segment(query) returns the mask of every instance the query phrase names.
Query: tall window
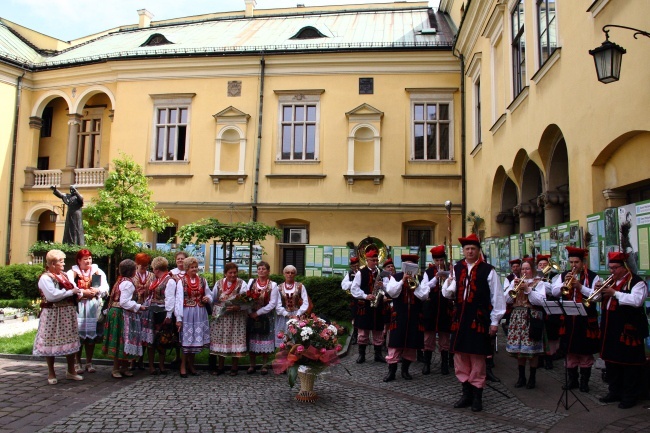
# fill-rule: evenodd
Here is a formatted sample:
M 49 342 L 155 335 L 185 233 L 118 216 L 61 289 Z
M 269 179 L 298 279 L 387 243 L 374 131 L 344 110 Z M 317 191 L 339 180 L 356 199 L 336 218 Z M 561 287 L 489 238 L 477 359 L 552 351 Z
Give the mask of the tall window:
M 513 93 L 515 97 L 522 91 L 526 81 L 525 39 L 524 28 L 524 4 L 523 0 L 519 0 L 511 14 L 512 44 L 513 87 Z
M 151 161 L 170 162 L 183 161 L 187 161 L 189 155 L 188 151 L 189 135 L 190 106 L 194 93 L 182 94 L 151 94 L 150 96 L 154 102 L 154 132 L 153 130 L 154 142 L 152 148 Z
M 553 53 L 557 47 L 556 9 L 555 0 L 537 0 L 537 4 L 539 37 L 539 61 L 541 67 Z
M 77 168 L 95 168 L 100 166 L 101 129 L 101 121 L 103 110 L 102 108 L 92 108 L 84 111 L 86 116 L 81 119 L 81 124 L 79 128 L 78 137 L 76 165 Z
M 182 161 L 186 160 L 187 127 L 188 125 L 188 107 L 168 107 L 166 108 L 158 108 L 156 115 L 156 142 L 155 161 Z
M 474 96 L 475 104 L 474 108 L 475 120 L 475 132 L 476 140 L 475 145 L 482 143 L 481 126 L 481 88 L 480 77 L 474 84 Z
M 451 104 L 446 102 L 430 102 L 420 103 L 418 102 L 413 105 L 413 160 L 423 160 L 427 161 L 436 160 L 447 160 L 451 159 L 451 154 L 450 150 L 452 143 L 450 138 L 451 120 Z
M 281 160 L 316 160 L 316 137 L 317 115 L 317 104 L 303 104 L 293 103 L 291 104 L 282 104 L 281 141 Z

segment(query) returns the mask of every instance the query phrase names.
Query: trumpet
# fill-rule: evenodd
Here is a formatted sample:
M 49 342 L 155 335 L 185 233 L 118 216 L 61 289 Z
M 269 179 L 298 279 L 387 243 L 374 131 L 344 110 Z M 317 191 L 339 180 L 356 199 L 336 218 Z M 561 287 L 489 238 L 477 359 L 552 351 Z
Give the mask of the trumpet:
M 521 278 L 519 282 L 512 290 L 508 291 L 508 295 L 513 299 L 516 299 L 519 294 L 522 287 L 524 287 L 538 279 L 537 278 L 533 279 L 525 279 Z
M 420 274 L 420 270 L 418 265 L 410 262 L 402 262 L 402 271 L 405 277 L 408 276 L 411 278 L 408 281 L 408 286 L 410 290 L 415 290 L 419 285 L 418 277 Z
M 574 266 L 571 271 L 571 277 L 565 280 L 561 288 L 561 291 L 562 295 L 568 295 L 570 292 L 571 286 L 573 281 L 575 277 L 574 278 L 576 268 Z
M 614 285 L 616 281 L 613 275 L 610 275 L 602 284 L 599 288 L 593 291 L 590 296 L 582 300 L 582 302 L 585 307 L 589 307 L 594 300 L 594 298 L 600 295 L 602 291 L 609 288 Z M 623 278 L 627 277 L 627 275 Z
M 561 269 L 558 264 L 551 260 L 549 260 L 547 265 L 542 269 L 541 270 L 545 278 L 547 278 L 552 271 L 554 271 L 558 273 L 561 273 Z

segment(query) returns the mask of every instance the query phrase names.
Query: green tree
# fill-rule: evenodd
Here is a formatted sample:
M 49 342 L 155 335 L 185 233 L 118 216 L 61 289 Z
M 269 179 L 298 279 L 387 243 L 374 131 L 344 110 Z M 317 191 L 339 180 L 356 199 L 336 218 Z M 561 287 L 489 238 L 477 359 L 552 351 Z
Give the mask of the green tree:
M 152 193 L 148 185 L 148 179 L 144 176 L 142 167 L 133 161 L 129 156 L 122 154 L 120 159 L 113 160 L 114 170 L 107 177 L 104 188 L 99 191 L 99 197 L 94 199 L 89 207 L 84 209 L 84 227 L 87 244 L 101 244 L 113 250 L 114 265 L 117 265 L 125 253 L 133 253 L 139 249 L 136 244 L 142 240 L 141 230 L 148 229 L 158 233 L 169 225 L 168 219 L 160 212 L 155 210 L 156 203 L 151 200 Z

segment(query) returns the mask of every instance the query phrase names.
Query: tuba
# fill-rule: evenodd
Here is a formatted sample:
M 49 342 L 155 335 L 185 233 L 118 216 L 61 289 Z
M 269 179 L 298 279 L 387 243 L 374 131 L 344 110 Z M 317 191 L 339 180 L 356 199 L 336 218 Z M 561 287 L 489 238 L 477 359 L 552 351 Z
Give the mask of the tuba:
M 384 242 L 377 238 L 368 236 L 359 242 L 356 248 L 357 257 L 359 257 L 359 261 L 362 268 L 367 266 L 366 255 L 366 251 L 370 246 L 374 245 L 378 250 L 378 265 L 381 266 L 388 256 L 388 249 Z

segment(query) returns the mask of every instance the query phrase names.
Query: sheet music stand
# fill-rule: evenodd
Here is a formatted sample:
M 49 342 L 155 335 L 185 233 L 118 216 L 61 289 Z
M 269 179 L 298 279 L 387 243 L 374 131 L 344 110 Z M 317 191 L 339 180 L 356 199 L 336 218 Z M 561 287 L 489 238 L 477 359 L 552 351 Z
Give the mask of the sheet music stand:
M 585 309 L 582 303 L 578 303 L 574 301 L 549 301 L 545 299 L 543 301 L 543 307 L 546 313 L 550 315 L 555 314 L 563 314 L 566 316 L 586 316 L 587 314 Z M 566 361 L 567 354 L 565 350 L 564 362 L 565 372 L 565 380 L 563 390 L 556 407 L 556 413 L 561 404 L 563 405 L 565 410 L 569 410 L 578 401 L 589 413 L 589 410 L 574 392 L 568 386 L 569 379 L 568 375 L 567 360 Z M 575 399 L 574 403 L 569 404 L 569 391 Z

